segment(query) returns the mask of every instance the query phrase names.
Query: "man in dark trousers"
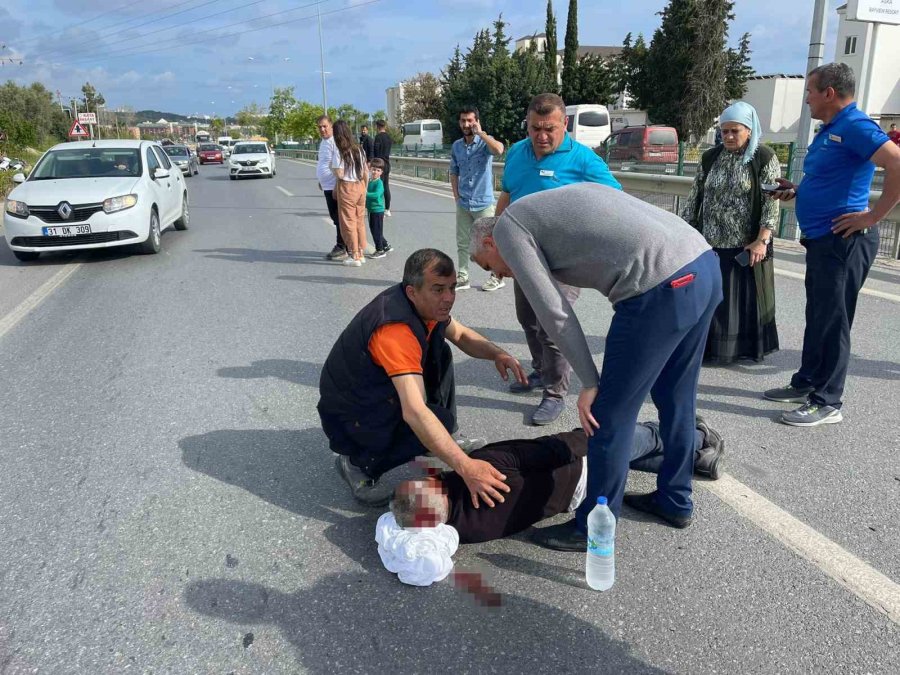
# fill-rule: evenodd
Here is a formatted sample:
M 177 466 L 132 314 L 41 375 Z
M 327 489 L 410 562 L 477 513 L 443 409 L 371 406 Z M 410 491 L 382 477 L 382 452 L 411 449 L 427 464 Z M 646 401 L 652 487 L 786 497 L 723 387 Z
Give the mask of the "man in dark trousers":
M 649 513 L 680 529 L 690 524 L 693 508 L 691 484 L 698 380 L 711 317 L 723 297 L 718 259 L 701 234 L 677 216 L 612 187 L 584 182 L 527 196 L 511 204 L 499 218 L 482 218 L 473 225 L 471 251 L 474 262 L 495 273 L 515 278 L 549 336 L 567 358 L 584 386 L 578 398 L 579 418 L 589 440 L 587 494 L 573 521 L 538 531 L 534 539 L 543 546 L 565 550 L 585 550 L 588 514 L 599 496 L 605 496 L 617 518 L 621 509 L 638 414 L 649 393 L 658 411 L 664 453 L 655 493 L 627 495 L 623 501 L 633 508 Z M 597 290 L 611 302 L 615 312 L 605 340 L 602 371 L 599 375 L 583 330 L 559 283 Z
M 375 157 L 374 152 L 374 140 L 369 134 L 369 130 L 367 125 L 363 125 L 361 128 L 361 132 L 359 140 L 360 146 L 363 150 L 365 154 L 367 162 L 370 162 Z
M 357 500 L 371 505 L 386 503 L 390 493 L 379 488 L 378 479 L 391 469 L 430 452 L 451 467 L 462 477 L 475 500 L 480 499 L 491 508 L 508 490 L 503 476 L 486 462 L 470 459 L 451 434 L 457 430 L 452 355 L 447 340 L 472 358 L 491 360 L 505 381 L 510 370 L 519 381 L 525 381 L 525 372 L 514 357 L 451 317 L 450 312 L 455 300 L 456 272 L 451 258 L 436 249 L 424 249 L 414 252 L 406 261 L 402 282 L 382 292 L 356 315 L 339 337 L 326 360 L 321 373 L 318 411 L 332 450 L 337 453 L 336 466 Z
M 517 439 L 492 443 L 471 453 L 472 458 L 486 461 L 506 476 L 510 491 L 503 502 L 490 509 L 476 508 L 464 480 L 454 471 L 446 471 L 430 478 L 405 481 L 398 486 L 391 501 L 391 510 L 399 527 L 433 527 L 444 522 L 456 528 L 461 543 L 483 542 L 512 535 L 539 521 L 567 511 L 574 511 L 584 500 L 587 476 L 585 459 L 588 449 L 588 438 L 580 428 L 572 431 L 529 439 Z M 694 473 L 714 480 L 719 478 L 724 464 L 725 439 L 698 416 L 693 437 Z M 663 461 L 663 448 L 657 423 L 636 424 L 629 469 L 658 473 Z
M 779 178 L 783 189 L 772 196 L 784 200 L 796 199 L 796 214 L 806 252 L 806 321 L 800 367 L 786 387 L 765 391 L 763 395 L 769 401 L 801 403 L 800 408 L 782 413 L 781 422 L 793 426 L 808 427 L 841 422 L 842 396 L 851 352 L 850 335 L 858 297 L 878 250 L 880 221 L 900 202 L 900 150 L 874 121 L 855 106 L 855 80 L 852 70 L 845 64 L 831 63 L 812 70 L 807 77 L 807 103 L 813 118 L 822 120 L 823 124 L 810 145 L 804 161 L 804 176 L 799 186 Z M 885 169 L 882 196 L 869 210 L 869 192 L 876 165 Z
M 384 188 L 385 214 L 386 218 L 391 216 L 391 195 L 389 181 L 391 168 L 390 159 L 392 144 L 391 136 L 387 132 L 387 126 L 385 120 L 376 120 L 375 124 L 376 128 L 376 135 L 374 139 L 373 150 L 374 157 L 382 159 L 385 163 L 384 170 L 381 178 Z

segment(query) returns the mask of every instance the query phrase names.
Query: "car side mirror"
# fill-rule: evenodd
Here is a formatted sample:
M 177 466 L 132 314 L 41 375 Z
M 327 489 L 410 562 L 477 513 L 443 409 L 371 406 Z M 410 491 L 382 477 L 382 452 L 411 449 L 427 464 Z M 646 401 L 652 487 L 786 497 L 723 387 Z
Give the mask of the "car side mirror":
M 170 176 L 170 172 L 162 168 L 156 168 L 152 177 L 155 180 L 167 178 Z
M 19 184 L 20 184 L 25 182 L 26 178 L 25 174 L 20 172 L 21 173 L 18 173 L 14 174 L 12 179 L 14 183 Z

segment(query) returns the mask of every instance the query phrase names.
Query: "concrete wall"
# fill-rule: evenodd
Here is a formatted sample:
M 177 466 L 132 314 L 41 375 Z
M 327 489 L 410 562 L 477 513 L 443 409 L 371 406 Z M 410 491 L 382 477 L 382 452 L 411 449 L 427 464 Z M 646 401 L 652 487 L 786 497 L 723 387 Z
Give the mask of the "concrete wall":
M 759 116 L 763 142 L 791 142 L 796 140 L 802 106 L 805 105 L 805 80 L 797 77 L 774 77 L 763 79 L 752 79 L 747 82 L 747 91 L 742 100 L 754 106 Z

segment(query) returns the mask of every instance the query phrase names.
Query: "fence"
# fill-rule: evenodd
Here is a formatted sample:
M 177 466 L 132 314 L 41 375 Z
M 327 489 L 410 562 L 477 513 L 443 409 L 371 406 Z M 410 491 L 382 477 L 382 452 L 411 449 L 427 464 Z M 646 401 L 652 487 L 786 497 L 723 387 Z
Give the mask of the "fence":
M 691 162 L 681 162 L 681 176 L 675 170 L 665 171 L 666 165 L 649 165 L 654 171 L 645 170 L 648 165 L 632 163 L 611 162 L 610 168 L 626 192 L 658 207 L 674 213 L 680 213 L 683 200 L 688 196 L 693 182 L 693 172 L 689 173 Z M 449 183 L 449 159 L 437 157 L 398 154 L 391 156 L 391 174 L 435 181 L 445 184 Z M 900 260 L 900 204 L 879 225 L 880 236 L 879 255 Z M 797 241 L 799 237 L 793 202 L 782 202 L 778 237 Z M 295 150 L 277 150 L 279 155 L 313 162 L 317 161 L 317 150 L 311 149 Z M 495 191 L 499 191 L 504 164 L 496 160 L 493 164 L 493 181 Z M 783 168 L 783 175 L 789 179 L 794 172 L 790 167 L 797 167 L 797 160 L 791 147 L 790 160 Z M 870 195 L 870 204 L 874 203 L 882 194 L 874 190 Z

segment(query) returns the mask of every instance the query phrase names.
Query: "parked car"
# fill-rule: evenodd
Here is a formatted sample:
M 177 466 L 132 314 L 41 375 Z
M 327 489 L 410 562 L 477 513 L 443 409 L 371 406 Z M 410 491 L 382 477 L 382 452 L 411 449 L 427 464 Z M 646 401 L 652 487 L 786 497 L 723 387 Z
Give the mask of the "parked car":
M 612 160 L 630 160 L 648 163 L 674 163 L 678 161 L 678 140 L 677 131 L 672 127 L 650 125 L 626 127 L 612 133 L 609 140 L 607 159 Z
M 233 146 L 232 155 L 229 161 L 229 178 L 235 180 L 240 177 L 251 176 L 265 176 L 269 178 L 274 177 L 276 173 L 275 157 L 269 151 L 266 143 L 258 141 L 239 141 Z
M 198 147 L 198 160 L 200 164 L 211 163 L 215 163 L 224 164 L 225 157 L 224 156 L 221 147 L 216 144 L 210 143 L 201 143 Z
M 199 164 L 197 156 L 185 145 L 171 145 L 163 148 L 166 153 L 174 164 L 181 170 L 184 175 L 189 176 L 199 174 Z
M 41 252 L 93 249 L 137 244 L 142 253 L 158 253 L 161 247 L 161 232 L 170 227 L 184 231 L 189 225 L 188 195 L 185 180 L 158 143 L 148 141 L 126 140 L 99 140 L 57 144 L 44 154 L 27 177 L 20 173 L 13 176 L 16 186 L 7 198 L 4 220 L 6 241 L 19 261 L 37 260 Z

